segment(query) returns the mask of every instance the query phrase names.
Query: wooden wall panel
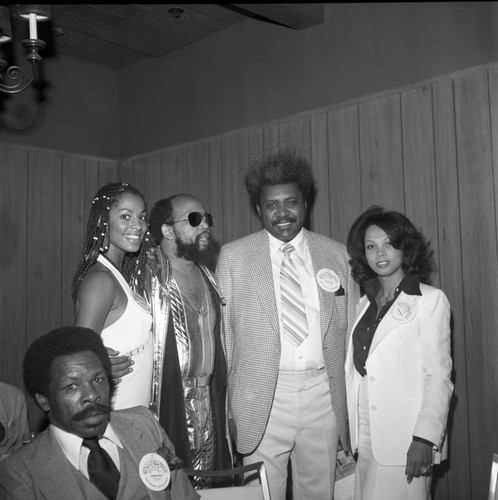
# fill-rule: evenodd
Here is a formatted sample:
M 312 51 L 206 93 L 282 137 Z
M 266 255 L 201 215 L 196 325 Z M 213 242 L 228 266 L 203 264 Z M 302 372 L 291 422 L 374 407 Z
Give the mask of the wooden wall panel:
M 498 240 L 498 67 L 494 67 L 489 70 L 488 75 L 489 94 L 490 100 L 489 107 L 490 111 L 491 133 L 492 171 L 493 177 L 493 185 L 495 200 L 495 229 L 494 234 L 497 242 Z M 493 356 L 489 361 L 494 364 L 495 369 L 494 376 L 491 380 L 488 386 L 492 393 L 493 399 L 488 409 L 491 413 L 485 417 L 491 420 L 493 424 L 491 432 L 493 433 L 490 440 L 493 453 L 497 453 L 498 447 L 498 437 L 496 434 L 496 419 L 498 404 L 498 396 L 497 392 L 498 382 L 498 369 L 496 365 L 498 361 L 498 338 L 496 324 L 496 306 L 495 309 L 495 316 L 494 329 L 490 332 L 485 332 L 486 340 L 486 347 L 490 351 L 484 351 L 483 357 Z M 498 287 L 498 267 L 494 258 L 491 258 L 491 264 L 493 271 L 491 279 L 495 278 Z M 488 455 L 486 463 L 488 469 L 490 460 Z M 497 304 L 495 296 L 494 304 Z M 497 243 L 494 244 L 498 247 Z
M 209 205 L 210 195 L 210 185 L 209 178 L 210 174 L 209 165 L 209 144 L 206 140 L 192 144 L 186 148 L 186 158 L 187 184 L 188 188 L 186 191 L 197 198 L 202 202 L 206 209 Z
M 362 205 L 366 208 L 374 204 L 382 205 L 387 209 L 404 211 L 404 185 L 402 165 L 401 119 L 399 94 L 361 103 L 359 107 L 360 150 L 361 166 Z
M 26 225 L 27 217 L 27 198 L 28 154 L 25 150 L 7 145 L 0 145 L 0 231 L 3 236 L 0 251 L 0 341 L 0 380 L 22 388 L 22 361 L 26 347 L 26 326 L 29 309 L 26 299 L 26 268 L 28 237 Z M 29 238 L 29 244 L 34 245 L 33 239 Z
M 260 127 L 249 130 L 249 164 L 263 151 L 264 151 L 265 145 L 264 129 Z M 261 229 L 262 225 L 255 209 L 250 207 L 250 226 L 249 233 L 255 232 Z M 247 205 L 250 206 L 249 196 L 246 194 Z
M 164 197 L 164 186 L 165 182 L 163 178 L 164 177 L 161 162 L 161 155 L 159 154 L 151 157 L 144 158 L 144 172 L 143 193 L 146 199 L 148 211 L 149 214 L 155 203 Z
M 99 161 L 98 179 L 98 183 L 96 187 L 95 192 L 99 189 L 105 185 L 109 183 L 122 182 L 120 181 L 127 182 L 119 177 L 118 172 L 118 168 L 116 162 L 106 161 Z
M 331 228 L 330 197 L 328 189 L 329 183 L 329 175 L 327 141 L 328 137 L 327 122 L 327 115 L 324 111 L 323 113 L 318 113 L 310 118 L 311 148 L 310 155 L 311 163 L 313 171 L 315 187 L 315 194 L 312 206 L 309 207 L 311 211 L 311 221 L 310 228 L 314 231 L 331 237 Z M 340 218 L 340 212 L 334 216 Z
M 61 313 L 61 324 L 66 325 L 74 324 L 74 310 L 71 292 L 71 284 L 81 254 L 84 235 L 86 229 L 85 206 L 90 204 L 87 200 L 87 193 L 82 188 L 85 184 L 85 160 L 80 157 L 64 157 L 62 161 L 62 230 L 63 240 L 62 244 L 61 297 L 62 308 Z
M 263 134 L 264 150 L 266 151 L 273 150 L 278 147 L 279 143 L 279 129 L 278 124 L 272 123 L 263 127 Z
M 249 135 L 246 131 L 227 135 L 222 138 L 222 148 L 223 168 L 222 177 L 224 201 L 224 216 L 222 222 L 224 229 L 224 234 L 227 242 L 249 234 L 251 225 L 251 219 L 250 206 L 245 188 L 244 180 L 249 161 Z
M 84 164 L 84 179 L 83 184 L 84 196 L 85 198 L 83 207 L 84 213 L 84 229 L 82 233 L 82 243 L 83 241 L 83 235 L 86 230 L 86 225 L 89 215 L 91 207 L 91 203 L 95 195 L 101 186 L 99 178 L 99 169 L 95 167 L 94 161 L 86 160 Z
M 487 74 L 483 72 L 461 76 L 455 79 L 455 99 L 460 210 L 461 224 L 462 273 L 464 297 L 465 334 L 467 338 L 467 367 L 468 385 L 471 389 L 468 393 L 468 405 L 470 440 L 472 494 L 477 498 L 486 498 L 492 455 L 498 448 L 498 421 L 496 417 L 497 397 L 497 355 L 496 348 L 497 306 L 497 261 L 495 209 L 496 196 L 493 190 L 493 178 L 489 102 Z
M 41 335 L 56 327 L 60 326 L 62 318 L 61 299 L 62 272 L 60 264 L 62 260 L 62 205 L 61 201 L 62 193 L 62 158 L 60 154 L 29 151 L 28 161 L 30 165 L 28 177 L 27 224 L 28 245 L 27 266 L 27 299 L 30 309 L 30 313 L 27 319 L 27 338 L 28 344 Z
M 212 231 L 212 236 L 219 245 L 225 240 L 225 236 L 223 222 L 223 214 L 226 213 L 224 207 L 224 202 L 222 176 L 223 169 L 222 162 L 222 147 L 220 138 L 216 137 L 209 141 L 209 154 L 208 158 L 209 164 L 209 182 L 210 198 L 208 204 L 208 209 L 212 214 L 214 218 L 214 225 Z
M 70 320 L 68 290 L 80 248 L 93 194 L 105 183 L 120 180 L 131 182 L 145 194 L 150 208 L 158 199 L 186 191 L 198 196 L 215 217 L 214 237 L 222 244 L 260 229 L 260 222 L 250 208 L 244 182 L 248 165 L 260 152 L 293 145 L 311 160 L 318 190 L 311 218 L 314 229 L 345 243 L 350 224 L 367 207 L 375 203 L 405 212 L 432 241 L 439 264 L 439 273 L 434 281 L 446 292 L 452 307 L 452 342 L 455 390 L 449 421 L 449 462 L 435 469 L 434 500 L 479 500 L 486 497 L 492 453 L 498 451 L 498 338 L 497 331 L 498 274 L 498 65 L 471 69 L 433 81 L 362 98 L 342 105 L 318 110 L 229 133 L 120 162 L 75 157 L 51 152 L 28 150 L 0 144 L 0 227 L 9 237 L 0 250 L 2 284 L 0 289 L 1 339 L 7 347 L 0 351 L 0 377 L 13 383 L 20 378 L 20 363 L 27 343 L 50 328 Z
M 279 147 L 284 148 L 290 147 L 291 148 L 296 148 L 310 160 L 311 158 L 310 116 L 300 116 L 290 120 L 286 120 L 279 124 Z
M 362 207 L 362 189 L 360 167 L 359 138 L 358 105 L 354 105 L 328 112 L 328 153 L 330 210 L 329 215 L 331 230 L 331 236 L 336 240 L 346 242 L 349 229 L 364 207 Z
M 440 286 L 448 297 L 452 311 L 452 345 L 454 393 L 451 404 L 448 424 L 449 450 L 450 459 L 446 464 L 436 469 L 436 493 L 435 500 L 457 498 L 472 498 L 470 490 L 470 458 L 468 418 L 466 342 L 464 326 L 462 277 L 462 264 L 457 163 L 453 86 L 453 82 L 448 79 L 433 85 L 434 155 L 436 179 L 437 217 L 438 223 L 439 269 Z
M 162 156 L 163 179 L 165 194 L 163 197 L 166 198 L 174 194 L 180 193 L 184 193 L 188 191 L 186 162 L 184 146 L 180 146 L 164 152 Z
M 432 244 L 437 260 L 439 256 L 438 245 L 437 209 L 435 173 L 434 164 L 434 142 L 431 87 L 424 85 L 401 93 L 403 152 L 403 169 L 405 204 L 405 213 L 424 234 Z M 437 273 L 433 276 L 433 284 L 438 287 L 439 281 Z
M 136 188 L 145 196 L 145 192 L 146 186 L 150 183 L 145 181 L 145 164 L 147 160 L 145 157 L 132 162 L 125 162 L 119 165 L 117 172 L 117 182 L 125 182 L 130 184 Z

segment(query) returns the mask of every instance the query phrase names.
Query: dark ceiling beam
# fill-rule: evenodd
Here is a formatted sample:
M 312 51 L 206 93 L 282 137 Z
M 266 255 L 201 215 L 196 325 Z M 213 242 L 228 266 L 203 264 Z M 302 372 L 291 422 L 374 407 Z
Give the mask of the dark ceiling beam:
M 323 4 L 262 4 L 230 4 L 239 12 L 243 11 L 250 17 L 255 17 L 264 20 L 282 25 L 297 30 L 302 30 L 324 22 L 324 8 Z

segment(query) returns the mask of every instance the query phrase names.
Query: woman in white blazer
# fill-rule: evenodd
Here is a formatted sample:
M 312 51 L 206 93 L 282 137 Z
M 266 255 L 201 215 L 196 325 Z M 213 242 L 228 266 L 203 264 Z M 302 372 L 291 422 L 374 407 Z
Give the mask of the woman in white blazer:
M 450 305 L 444 293 L 428 284 L 430 274 L 435 268 L 431 250 L 424 237 L 403 214 L 374 206 L 365 211 L 353 224 L 349 232 L 347 244 L 353 276 L 365 293 L 358 303 L 356 318 L 350 338 L 345 363 L 351 446 L 358 454 L 354 500 L 427 500 L 431 498 L 430 491 L 433 465 L 446 458 L 446 423 L 453 386 L 450 379 L 452 367 L 450 347 Z

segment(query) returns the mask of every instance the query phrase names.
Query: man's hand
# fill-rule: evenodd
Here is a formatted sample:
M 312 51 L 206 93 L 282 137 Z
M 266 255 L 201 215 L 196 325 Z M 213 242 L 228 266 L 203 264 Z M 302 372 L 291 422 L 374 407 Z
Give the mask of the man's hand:
M 121 378 L 134 370 L 131 367 L 134 363 L 130 356 L 118 356 L 120 352 L 106 346 L 106 348 L 111 362 L 111 376 L 116 386 L 121 382 Z
M 432 448 L 430 445 L 416 441 L 412 441 L 407 454 L 407 464 L 405 472 L 407 476 L 407 482 L 411 483 L 413 477 L 427 476 L 432 474 Z

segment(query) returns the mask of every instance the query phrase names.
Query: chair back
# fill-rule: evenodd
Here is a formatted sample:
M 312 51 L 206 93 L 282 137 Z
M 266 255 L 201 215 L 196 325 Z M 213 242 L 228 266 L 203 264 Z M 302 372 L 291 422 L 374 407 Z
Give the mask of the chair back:
M 231 487 L 226 487 L 207 489 L 201 489 L 197 490 L 202 500 L 271 500 L 265 467 L 263 461 L 232 469 L 207 471 L 191 469 L 183 469 L 189 477 L 200 477 L 223 478 L 221 477 L 243 478 L 240 482 L 244 483 L 244 479 L 249 472 L 256 472 L 259 479 L 259 484 L 249 483 L 251 484 L 243 484 Z
M 233 499 L 242 500 L 266 500 L 266 499 L 262 490 L 261 485 L 245 485 L 243 486 L 239 486 L 198 490 L 197 490 L 202 500 L 235 500 Z
M 493 458 L 491 470 L 490 483 L 489 491 L 488 500 L 498 500 L 497 488 L 498 466 L 498 454 L 493 454 Z

